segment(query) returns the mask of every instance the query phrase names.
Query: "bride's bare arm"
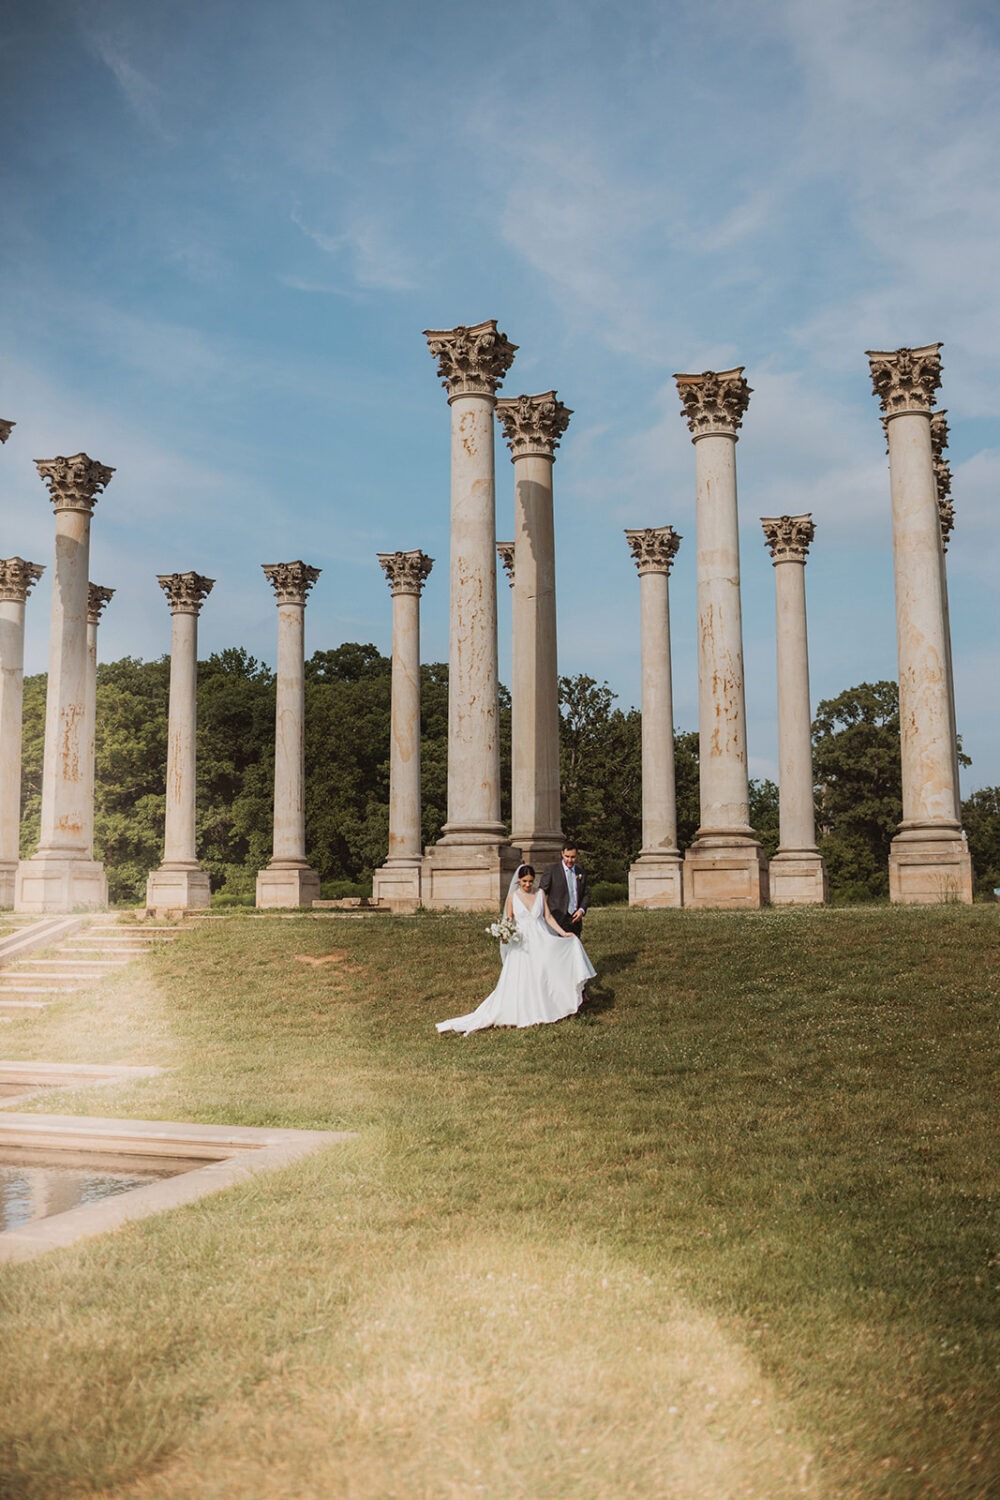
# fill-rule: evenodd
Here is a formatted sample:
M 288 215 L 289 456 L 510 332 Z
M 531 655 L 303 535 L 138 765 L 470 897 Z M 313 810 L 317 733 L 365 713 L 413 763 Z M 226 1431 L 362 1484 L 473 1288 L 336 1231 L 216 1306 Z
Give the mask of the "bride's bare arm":
M 547 923 L 557 935 L 563 938 L 569 938 L 574 935 L 564 931 L 554 918 L 551 913 L 548 902 L 547 896 L 543 891 L 544 915 Z

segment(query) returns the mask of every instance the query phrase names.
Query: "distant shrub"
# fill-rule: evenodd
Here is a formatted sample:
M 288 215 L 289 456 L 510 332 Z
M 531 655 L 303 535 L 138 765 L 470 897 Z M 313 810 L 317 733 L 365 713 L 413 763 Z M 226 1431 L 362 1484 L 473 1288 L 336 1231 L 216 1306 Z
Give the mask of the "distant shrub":
M 365 881 L 353 881 L 344 879 L 322 882 L 320 895 L 322 900 L 338 900 L 351 897 L 370 897 L 372 890 L 371 880 Z
M 591 889 L 591 897 L 593 906 L 605 906 L 627 904 L 628 900 L 628 884 L 611 881 L 597 881 Z
M 211 897 L 211 909 L 228 908 L 255 908 L 255 897 L 249 894 L 229 891 L 215 892 Z

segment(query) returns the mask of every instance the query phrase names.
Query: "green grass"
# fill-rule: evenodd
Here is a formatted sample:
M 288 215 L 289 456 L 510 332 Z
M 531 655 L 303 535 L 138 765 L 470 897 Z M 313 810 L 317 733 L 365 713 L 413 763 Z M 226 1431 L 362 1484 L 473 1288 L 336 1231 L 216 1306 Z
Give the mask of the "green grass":
M 470 1010 L 492 985 L 497 959 L 480 917 L 344 920 L 232 920 L 208 924 L 83 994 L 3 1029 L 5 1057 L 166 1064 L 163 1077 L 36 1100 L 36 1110 L 357 1130 L 355 1141 L 210 1200 L 2 1273 L 0 1415 L 5 1500 L 97 1493 L 116 1500 L 308 1500 L 308 1496 L 677 1497 L 767 1496 L 972 1497 L 1000 1493 L 1000 1246 L 995 1065 L 1000 994 L 996 910 L 951 907 L 717 914 L 596 911 L 585 936 L 600 977 L 582 1014 L 552 1027 L 439 1038 L 432 1021 Z

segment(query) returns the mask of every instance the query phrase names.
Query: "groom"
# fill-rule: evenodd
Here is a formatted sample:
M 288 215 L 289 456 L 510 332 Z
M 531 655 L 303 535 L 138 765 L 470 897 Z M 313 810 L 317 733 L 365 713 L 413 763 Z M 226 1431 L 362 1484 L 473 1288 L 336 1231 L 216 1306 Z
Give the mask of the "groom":
M 587 873 L 577 865 L 578 850 L 574 842 L 568 840 L 563 846 L 561 859 L 545 868 L 541 876 L 539 888 L 546 893 L 551 913 L 562 929 L 580 937 L 582 933 L 583 919 L 590 902 Z

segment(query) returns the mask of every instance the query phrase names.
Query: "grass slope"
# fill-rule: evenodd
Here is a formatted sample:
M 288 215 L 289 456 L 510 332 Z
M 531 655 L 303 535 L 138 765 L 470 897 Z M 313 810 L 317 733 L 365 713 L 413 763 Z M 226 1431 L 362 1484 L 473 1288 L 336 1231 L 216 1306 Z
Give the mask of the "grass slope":
M 497 956 L 477 917 L 319 921 L 234 919 L 205 925 L 90 991 L 3 1029 L 6 1057 L 167 1064 L 162 1078 L 40 1100 L 38 1110 L 357 1130 L 355 1141 L 218 1197 L 2 1274 L 0 1416 L 4 1500 L 100 1494 L 107 1500 L 308 1500 L 312 1497 L 712 1497 L 975 1497 L 1000 1493 L 1000 1283 L 995 1066 L 1000 987 L 995 910 L 959 907 L 730 914 L 595 912 L 586 939 L 600 976 L 584 1013 L 552 1027 L 438 1038 L 432 1021 L 469 1010 L 492 985 Z

